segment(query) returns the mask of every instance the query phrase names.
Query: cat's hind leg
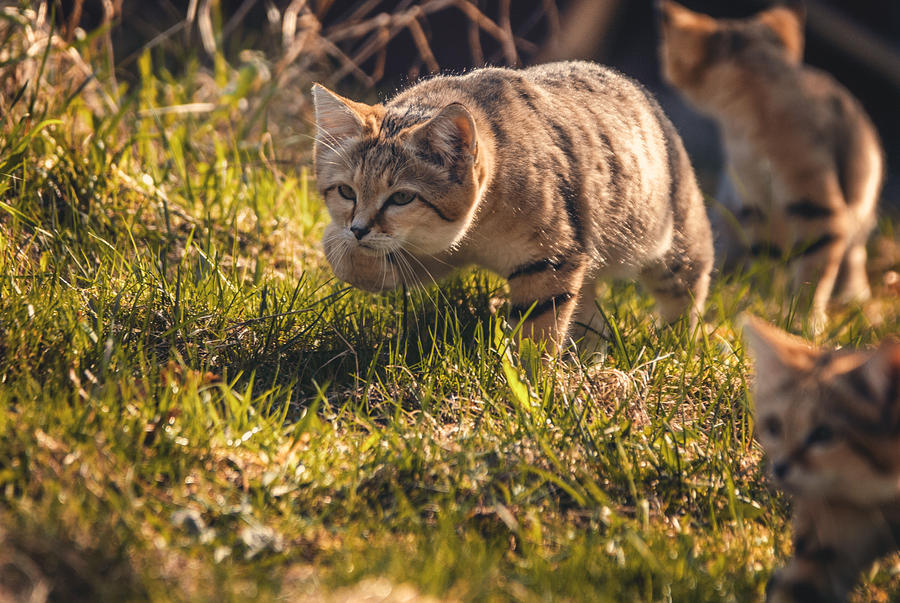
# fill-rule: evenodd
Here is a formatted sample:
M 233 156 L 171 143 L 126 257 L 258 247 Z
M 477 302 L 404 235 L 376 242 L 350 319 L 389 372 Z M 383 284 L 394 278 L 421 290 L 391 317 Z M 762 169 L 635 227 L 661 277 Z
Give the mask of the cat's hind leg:
M 819 208 L 814 210 L 811 203 L 806 215 L 799 215 L 801 204 L 810 202 L 798 202 L 787 208 L 789 217 L 793 216 L 793 243 L 790 258 L 794 286 L 801 294 L 801 304 L 809 303 L 811 324 L 816 332 L 823 330 L 827 321 L 827 305 L 833 294 L 843 259 L 847 251 L 846 224 L 846 211 L 841 211 L 835 208 Z
M 841 303 L 863 302 L 868 300 L 871 296 L 871 290 L 866 270 L 867 252 L 864 242 L 852 244 L 845 253 L 842 261 L 836 286 L 835 296 Z

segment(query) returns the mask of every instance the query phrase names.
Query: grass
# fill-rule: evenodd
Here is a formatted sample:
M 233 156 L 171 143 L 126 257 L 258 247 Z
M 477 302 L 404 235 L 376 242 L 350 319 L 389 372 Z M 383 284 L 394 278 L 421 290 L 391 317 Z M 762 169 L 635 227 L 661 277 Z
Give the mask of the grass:
M 118 106 L 101 117 L 89 110 L 82 90 L 26 86 L 0 120 L 0 403 L 0 591 L 12 597 L 31 592 L 68 600 L 357 600 L 365 594 L 464 600 L 745 601 L 760 597 L 769 574 L 789 556 L 788 501 L 769 488 L 753 433 L 746 384 L 749 370 L 734 318 L 746 308 L 786 326 L 797 311 L 778 266 L 762 265 L 715 282 L 707 313 L 707 336 L 697 341 L 655 326 L 651 300 L 629 284 L 614 284 L 599 301 L 616 330 L 602 364 L 566 361 L 548 367 L 511 353 L 502 279 L 472 270 L 430 289 L 371 296 L 334 281 L 317 243 L 328 218 L 302 160 L 286 165 L 275 157 L 301 156 L 309 141 L 282 148 L 269 132 L 265 101 L 275 92 L 248 67 L 217 60 L 211 75 L 192 62 L 176 77 L 144 55 L 136 84 L 111 91 Z M 881 272 L 897 268 L 893 224 L 886 219 L 874 244 L 876 300 L 865 308 L 837 309 L 822 342 L 865 346 L 898 329 L 900 302 L 880 281 Z M 887 563 L 868 577 L 859 598 L 895 598 L 900 588 Z M 201 97 L 213 105 L 198 113 L 184 108 Z

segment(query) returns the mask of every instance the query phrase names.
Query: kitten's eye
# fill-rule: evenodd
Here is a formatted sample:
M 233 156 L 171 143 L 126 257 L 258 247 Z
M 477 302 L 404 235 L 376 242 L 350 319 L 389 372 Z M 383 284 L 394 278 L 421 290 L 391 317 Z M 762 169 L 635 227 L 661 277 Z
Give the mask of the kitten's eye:
M 353 188 L 347 185 L 338 185 L 337 189 L 340 195 L 347 200 L 356 201 L 356 193 Z
M 809 435 L 806 441 L 807 445 L 825 444 L 833 440 L 835 436 L 835 434 L 832 428 L 826 425 L 818 425 Z
M 400 206 L 409 204 L 411 202 L 416 198 L 416 194 L 412 192 L 408 191 L 397 191 L 391 195 L 388 199 L 387 203 Z
M 783 430 L 781 421 L 774 417 L 770 417 L 765 419 L 762 425 L 763 431 L 771 437 L 776 438 L 781 436 Z

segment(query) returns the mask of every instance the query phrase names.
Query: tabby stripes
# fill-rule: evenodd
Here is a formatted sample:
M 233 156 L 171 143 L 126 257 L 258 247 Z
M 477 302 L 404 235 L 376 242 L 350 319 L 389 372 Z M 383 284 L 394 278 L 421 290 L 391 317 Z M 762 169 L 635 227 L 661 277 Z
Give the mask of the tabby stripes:
M 507 278 L 508 281 L 523 276 L 535 274 L 551 269 L 557 271 L 566 264 L 566 258 L 552 259 L 549 258 L 522 265 L 513 269 Z
M 569 292 L 565 292 L 536 303 L 520 304 L 516 304 L 511 307 L 511 315 L 518 317 L 522 317 L 531 309 L 530 313 L 527 318 L 534 319 L 542 315 L 552 309 L 558 308 L 573 299 L 574 295 Z
M 808 245 L 794 252 L 791 259 L 812 255 L 818 252 L 835 242 L 838 238 L 837 236 L 831 233 L 826 233 Z
M 786 210 L 787 214 L 801 219 L 810 220 L 821 219 L 830 217 L 834 215 L 834 210 L 828 207 L 820 205 L 809 199 L 803 199 L 791 203 L 787 205 Z

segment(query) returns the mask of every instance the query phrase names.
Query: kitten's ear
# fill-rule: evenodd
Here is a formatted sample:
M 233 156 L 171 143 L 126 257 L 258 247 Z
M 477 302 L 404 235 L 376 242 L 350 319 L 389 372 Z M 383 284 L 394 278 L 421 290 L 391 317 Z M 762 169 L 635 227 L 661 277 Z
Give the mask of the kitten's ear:
M 805 371 L 811 369 L 820 353 L 815 347 L 805 340 L 790 334 L 750 314 L 744 313 L 740 320 L 744 336 L 748 343 L 750 352 L 755 361 L 757 382 L 773 378 L 788 372 Z
M 793 2 L 787 5 L 776 6 L 757 14 L 756 19 L 760 21 L 774 31 L 785 47 L 789 58 L 796 63 L 801 63 L 804 49 L 804 27 L 806 15 L 805 6 L 800 2 Z
M 703 33 L 710 33 L 718 28 L 714 18 L 710 16 L 692 11 L 672 0 L 658 0 L 657 7 L 663 29 L 667 30 L 672 29 L 686 32 Z
M 889 421 L 891 425 L 896 425 L 900 419 L 900 343 L 893 340 L 886 340 L 860 365 L 846 373 L 846 383 L 861 397 L 877 405 L 883 412 L 883 417 Z
M 410 134 L 410 142 L 415 146 L 422 149 L 427 149 L 426 154 L 438 157 L 444 162 L 453 163 L 477 155 L 477 135 L 475 121 L 468 109 L 460 103 L 453 103 L 443 108 L 439 113 L 423 124 L 415 127 Z
M 373 109 L 367 105 L 344 98 L 316 83 L 312 89 L 315 108 L 317 131 L 317 139 L 321 139 L 325 144 L 333 144 L 348 138 L 361 136 L 364 132 L 366 115 Z

